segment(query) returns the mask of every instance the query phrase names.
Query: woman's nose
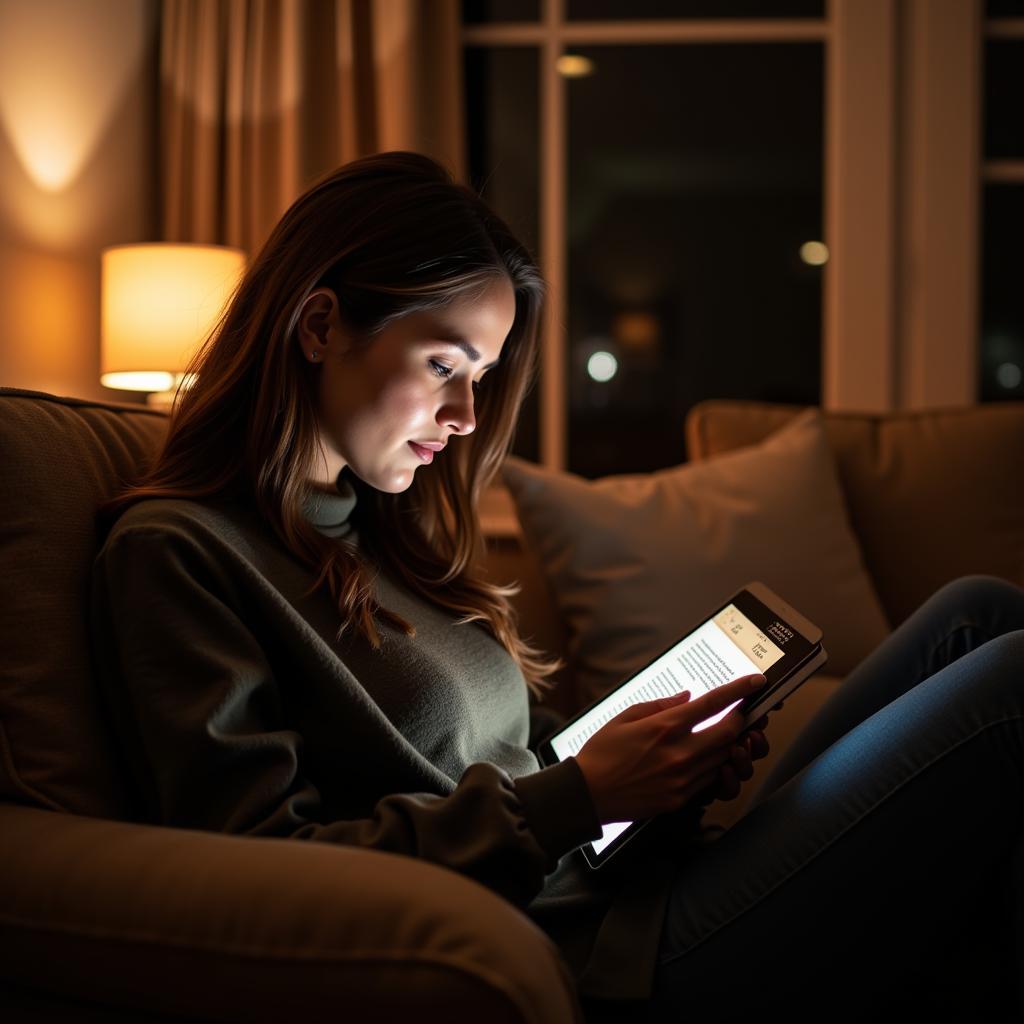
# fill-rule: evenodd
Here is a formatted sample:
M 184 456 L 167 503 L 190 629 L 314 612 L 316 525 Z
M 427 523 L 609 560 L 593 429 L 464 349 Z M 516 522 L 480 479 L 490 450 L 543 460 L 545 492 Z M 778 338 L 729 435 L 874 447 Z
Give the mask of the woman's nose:
M 460 393 L 458 397 L 450 397 L 441 410 L 438 417 L 439 423 L 450 427 L 453 433 L 468 434 L 475 428 L 476 422 L 474 412 L 474 399 L 471 380 L 468 387 Z

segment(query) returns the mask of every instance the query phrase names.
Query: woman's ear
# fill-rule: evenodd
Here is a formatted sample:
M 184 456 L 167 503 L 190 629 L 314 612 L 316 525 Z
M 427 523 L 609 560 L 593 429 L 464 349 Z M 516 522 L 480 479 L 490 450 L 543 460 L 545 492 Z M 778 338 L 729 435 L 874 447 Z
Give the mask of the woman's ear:
M 333 291 L 328 288 L 317 288 L 305 299 L 300 310 L 297 325 L 297 339 L 305 357 L 313 362 L 323 362 L 329 349 L 335 354 L 340 354 L 348 349 L 348 338 L 341 324 L 337 299 Z

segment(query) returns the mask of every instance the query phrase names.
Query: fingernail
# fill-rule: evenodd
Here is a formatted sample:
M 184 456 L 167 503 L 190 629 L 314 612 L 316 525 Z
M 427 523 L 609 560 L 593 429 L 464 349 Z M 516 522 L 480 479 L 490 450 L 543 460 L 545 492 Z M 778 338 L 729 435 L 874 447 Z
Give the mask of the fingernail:
M 751 677 L 751 688 L 758 688 L 766 683 L 766 677 L 762 674 L 756 674 Z

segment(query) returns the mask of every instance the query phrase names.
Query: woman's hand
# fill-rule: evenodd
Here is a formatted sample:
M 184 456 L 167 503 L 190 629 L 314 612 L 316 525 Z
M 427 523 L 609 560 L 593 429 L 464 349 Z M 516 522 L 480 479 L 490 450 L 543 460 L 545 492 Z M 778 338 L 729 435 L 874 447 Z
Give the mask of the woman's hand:
M 742 783 L 749 780 L 753 773 L 753 761 L 764 758 L 769 752 L 770 748 L 764 731 L 769 721 L 766 713 L 740 734 L 731 751 L 731 759 L 721 765 L 717 778 L 701 793 L 695 798 L 695 802 L 705 806 L 716 799 L 727 800 L 735 799 L 739 794 Z M 779 702 L 769 710 L 778 711 L 784 706 L 784 702 Z
M 693 732 L 693 727 L 730 707 L 765 684 L 762 674 L 742 676 L 692 700 L 688 692 L 658 700 L 631 705 L 595 733 L 575 757 L 584 774 L 600 821 L 605 823 L 643 819 L 679 809 L 718 779 L 720 768 L 729 761 L 743 726 L 743 714 L 735 707 L 714 724 Z M 760 742 L 750 741 L 760 750 Z M 748 762 L 752 751 L 745 752 Z
M 705 806 L 716 799 L 727 801 L 734 799 L 739 795 L 742 784 L 753 776 L 753 762 L 766 756 L 769 751 L 769 745 L 763 731 L 767 723 L 766 717 L 761 719 L 738 737 L 730 752 L 730 759 L 722 764 L 714 781 L 695 798 L 697 802 Z

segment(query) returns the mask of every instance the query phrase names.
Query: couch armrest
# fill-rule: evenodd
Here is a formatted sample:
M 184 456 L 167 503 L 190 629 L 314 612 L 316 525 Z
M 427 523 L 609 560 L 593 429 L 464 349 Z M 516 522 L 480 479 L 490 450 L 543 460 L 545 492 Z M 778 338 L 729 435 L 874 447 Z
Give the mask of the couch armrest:
M 271 1021 L 341 1017 L 360 1019 L 442 1019 L 454 1021 L 562 1022 L 582 1020 L 570 974 L 555 945 L 530 919 L 490 890 L 447 869 L 400 855 L 293 839 L 255 838 L 105 820 L 0 803 L 0 977 L 11 983 L 109 1006 L 211 1020 Z

